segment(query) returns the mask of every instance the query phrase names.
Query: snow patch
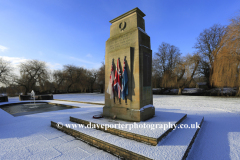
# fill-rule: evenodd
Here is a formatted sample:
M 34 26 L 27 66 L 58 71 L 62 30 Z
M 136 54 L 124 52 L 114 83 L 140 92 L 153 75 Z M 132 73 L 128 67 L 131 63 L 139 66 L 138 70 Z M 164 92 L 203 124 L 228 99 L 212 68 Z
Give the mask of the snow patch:
M 148 35 L 142 28 L 138 27 L 139 30 L 148 36 Z
M 155 108 L 152 104 L 148 104 L 150 105 L 147 105 L 141 108 L 140 110 L 141 112 L 145 110 L 145 109 L 152 108 L 150 109 L 155 109 Z
M 129 109 L 132 111 L 141 111 L 141 112 L 148 108 L 150 108 L 154 109 L 155 107 L 153 105 L 149 104 L 150 105 L 147 105 L 141 108 L 140 110 L 136 109 Z
M 142 46 L 148 49 L 151 49 L 147 47 L 148 46 L 142 45 L 140 43 L 140 46 Z

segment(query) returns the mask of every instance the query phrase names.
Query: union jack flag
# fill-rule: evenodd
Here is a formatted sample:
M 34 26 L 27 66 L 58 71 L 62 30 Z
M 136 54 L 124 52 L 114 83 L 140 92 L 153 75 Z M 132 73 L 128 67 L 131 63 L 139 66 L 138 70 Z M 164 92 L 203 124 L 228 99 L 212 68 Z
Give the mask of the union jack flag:
M 110 94 L 110 98 L 111 100 L 114 96 L 113 85 L 114 76 L 113 65 L 111 67 L 111 72 L 110 76 L 109 83 L 108 87 L 107 92 L 108 93 Z
M 118 98 L 121 98 L 121 88 L 122 90 L 121 85 L 121 71 L 119 65 L 119 58 L 117 61 L 117 67 L 115 73 L 114 86 L 114 90 L 117 92 Z
M 122 86 L 121 97 L 124 101 L 125 98 L 128 94 L 128 77 L 126 68 L 125 63 L 126 59 L 124 59 L 123 68 L 122 82 Z

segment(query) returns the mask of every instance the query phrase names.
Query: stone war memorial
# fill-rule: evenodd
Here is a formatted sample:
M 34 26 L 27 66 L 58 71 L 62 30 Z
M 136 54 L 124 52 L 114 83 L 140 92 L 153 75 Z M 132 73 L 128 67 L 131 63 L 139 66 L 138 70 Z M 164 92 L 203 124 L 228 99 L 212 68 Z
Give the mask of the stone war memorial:
M 153 100 L 151 80 L 152 68 L 152 52 L 150 42 L 150 38 L 145 31 L 145 22 L 143 18 L 145 15 L 139 8 L 135 8 L 117 17 L 110 21 L 111 25 L 110 30 L 110 38 L 106 41 L 105 60 L 105 91 L 109 90 L 108 89 L 109 83 L 109 79 L 112 69 L 114 73 L 118 69 L 118 73 L 122 73 L 125 59 L 125 66 L 128 79 L 127 83 L 128 91 L 128 95 L 123 99 L 118 96 L 118 92 L 113 89 L 114 96 L 113 97 L 107 92 L 105 92 L 105 105 L 103 108 L 103 116 L 107 117 L 111 117 L 124 120 L 131 121 L 143 121 L 149 119 L 155 115 L 155 109 L 153 105 Z M 118 68 L 117 63 L 120 67 Z

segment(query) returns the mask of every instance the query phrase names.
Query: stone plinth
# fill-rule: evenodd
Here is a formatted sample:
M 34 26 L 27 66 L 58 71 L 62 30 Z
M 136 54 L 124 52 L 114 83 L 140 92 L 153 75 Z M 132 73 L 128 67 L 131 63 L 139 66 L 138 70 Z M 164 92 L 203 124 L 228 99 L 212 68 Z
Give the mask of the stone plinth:
M 120 58 L 120 67 L 122 72 L 122 67 L 124 58 L 126 55 L 126 68 L 128 75 L 128 85 L 129 93 L 126 100 L 118 99 L 116 95 L 114 99 L 110 99 L 110 95 L 106 92 L 105 93 L 105 105 L 103 109 L 103 115 L 106 117 L 111 117 L 115 116 L 119 119 L 127 120 L 132 121 L 140 121 L 148 119 L 154 116 L 155 112 L 154 107 L 147 108 L 143 110 L 139 110 L 145 106 L 153 103 L 151 80 L 152 68 L 152 52 L 150 44 L 150 38 L 145 31 L 145 23 L 143 18 L 145 15 L 140 9 L 136 8 L 110 21 L 112 24 L 110 28 L 110 38 L 106 42 L 105 67 L 105 92 L 107 89 L 109 81 L 109 77 L 111 70 L 112 60 L 114 64 L 114 70 L 116 69 L 117 59 Z
M 8 96 L 0 96 L 0 102 L 8 102 Z

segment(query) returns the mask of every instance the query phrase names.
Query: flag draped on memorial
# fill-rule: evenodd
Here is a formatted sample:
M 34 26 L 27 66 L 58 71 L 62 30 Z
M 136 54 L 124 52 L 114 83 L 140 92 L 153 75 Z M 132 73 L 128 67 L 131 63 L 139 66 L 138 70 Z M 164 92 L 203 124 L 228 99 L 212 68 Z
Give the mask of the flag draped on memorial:
M 114 85 L 114 89 L 117 93 L 118 98 L 121 98 L 121 71 L 119 65 L 119 58 L 117 61 L 117 67 L 115 73 Z
M 110 95 L 110 99 L 113 99 L 114 95 L 113 87 L 114 73 L 113 69 L 113 65 L 112 63 L 110 76 L 108 88 L 107 91 L 107 93 L 111 94 Z
M 114 84 L 114 91 L 118 92 L 117 89 L 118 91 L 117 83 L 118 77 L 117 79 L 118 75 L 118 72 L 116 67 L 115 73 Z
M 125 58 L 123 64 L 123 68 L 122 83 L 122 88 L 121 97 L 124 101 L 125 98 L 128 94 L 128 77 L 125 62 L 126 64 L 125 60 L 126 62 Z

